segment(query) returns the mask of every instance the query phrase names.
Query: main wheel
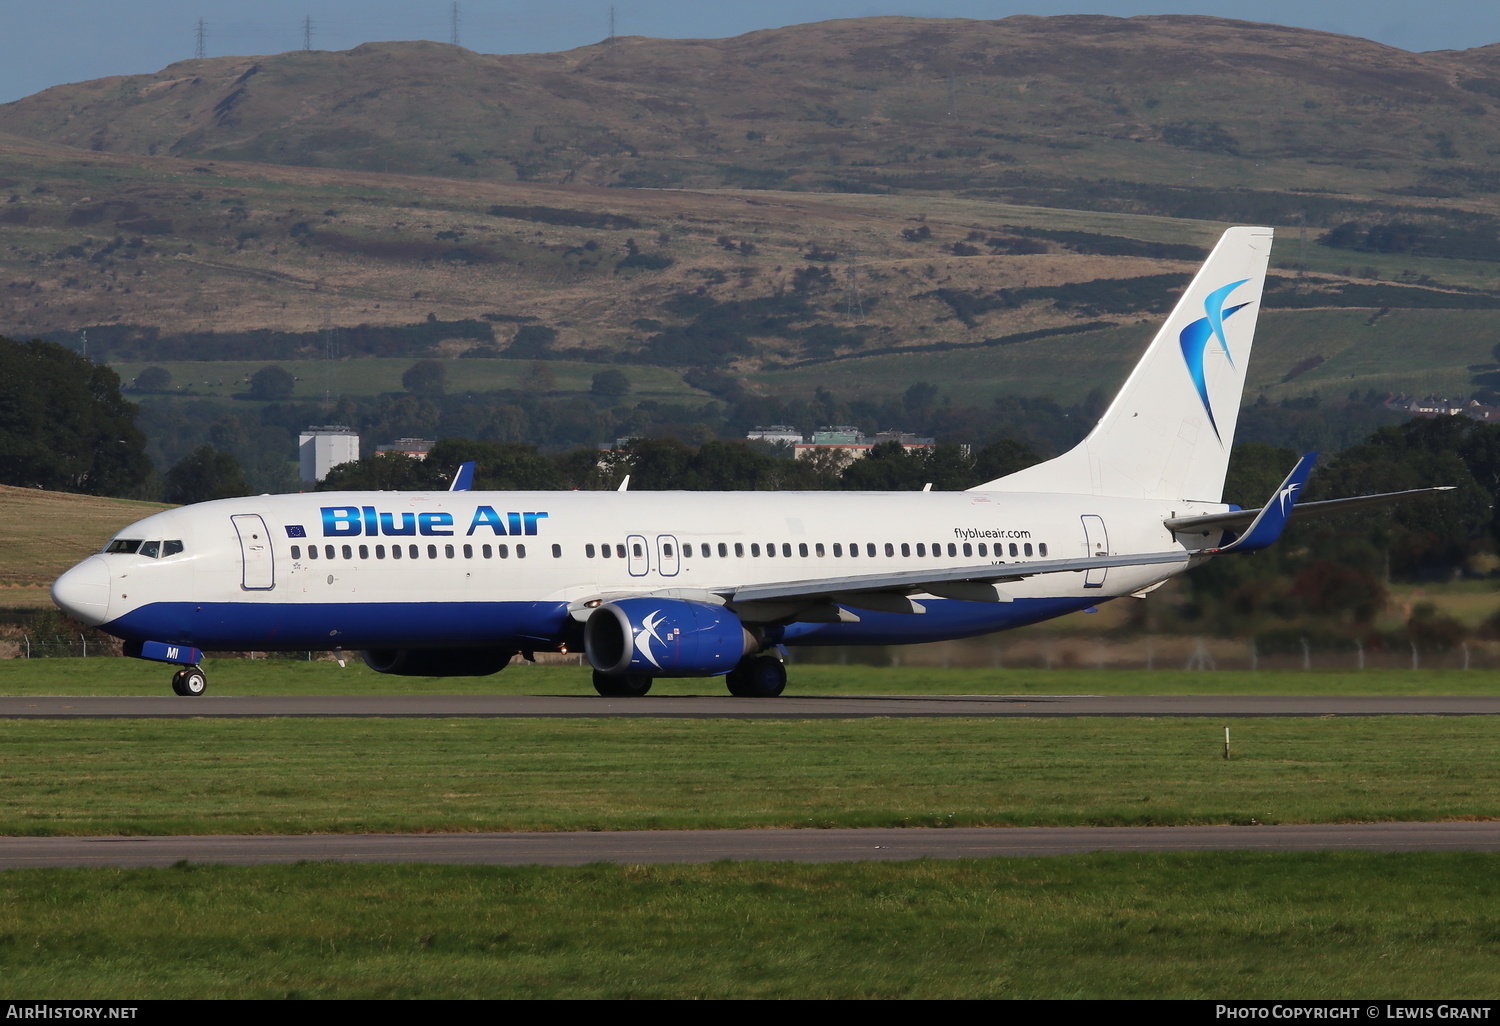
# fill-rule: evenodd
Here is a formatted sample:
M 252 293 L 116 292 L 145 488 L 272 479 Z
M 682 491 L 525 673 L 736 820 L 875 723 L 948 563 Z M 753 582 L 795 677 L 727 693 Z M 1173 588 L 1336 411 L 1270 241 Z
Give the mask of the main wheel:
M 783 693 L 787 680 L 785 665 L 773 655 L 758 655 L 743 661 L 726 676 L 726 684 L 731 694 L 737 697 L 776 697 Z
M 595 669 L 592 676 L 593 686 L 598 694 L 605 697 L 636 697 L 643 696 L 649 692 L 653 683 L 653 678 L 642 675 L 606 675 Z
M 206 689 L 206 676 L 198 666 L 193 666 L 177 672 L 172 679 L 172 689 L 176 695 L 186 697 L 194 697 L 202 695 Z

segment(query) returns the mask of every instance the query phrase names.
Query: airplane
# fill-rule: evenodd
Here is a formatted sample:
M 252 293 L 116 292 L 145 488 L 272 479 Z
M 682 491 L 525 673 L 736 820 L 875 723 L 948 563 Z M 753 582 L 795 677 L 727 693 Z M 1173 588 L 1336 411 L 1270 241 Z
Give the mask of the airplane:
M 1304 456 L 1264 507 L 1245 510 L 1221 500 L 1272 241 L 1270 227 L 1232 227 L 1225 232 L 1095 427 L 1077 446 L 1048 461 L 961 492 L 488 492 L 471 490 L 472 467 L 461 468 L 449 491 L 285 494 L 210 501 L 158 513 L 129 526 L 55 582 L 51 596 L 67 614 L 123 640 L 126 655 L 176 665 L 172 690 L 183 697 L 204 694 L 203 650 L 360 650 L 371 669 L 396 676 L 479 676 L 498 672 L 518 654 L 583 649 L 600 696 L 644 696 L 658 677 L 721 677 L 735 697 L 775 697 L 788 683 L 783 656 L 788 646 L 922 643 L 980 635 L 1044 621 L 1129 595 L 1140 598 L 1204 560 L 1270 546 L 1291 517 L 1395 501 L 1435 489 L 1296 504 L 1315 455 Z

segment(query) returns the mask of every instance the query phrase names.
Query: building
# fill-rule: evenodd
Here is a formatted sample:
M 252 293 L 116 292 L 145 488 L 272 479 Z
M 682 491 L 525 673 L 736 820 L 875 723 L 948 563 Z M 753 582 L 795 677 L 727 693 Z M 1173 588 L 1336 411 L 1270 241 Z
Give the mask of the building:
M 775 444 L 798 444 L 804 442 L 804 436 L 795 427 L 784 425 L 773 425 L 765 427 L 756 427 L 747 432 L 746 441 L 762 441 Z
M 322 481 L 333 467 L 344 463 L 357 461 L 360 457 L 359 435 L 344 425 L 329 425 L 317 427 L 310 427 L 299 435 L 299 448 L 300 480 L 305 483 L 314 483 Z
M 376 447 L 376 454 L 399 454 L 418 460 L 425 460 L 436 443 L 436 440 L 413 438 L 399 438 L 393 443 L 382 445 Z
M 816 454 L 829 453 L 836 454 L 845 465 L 865 456 L 874 445 L 892 441 L 899 442 L 906 451 L 934 448 L 934 439 L 897 431 L 882 431 L 873 436 L 865 436 L 855 427 L 849 426 L 826 427 L 814 432 L 811 441 L 792 445 L 794 457 L 798 459 L 810 458 Z

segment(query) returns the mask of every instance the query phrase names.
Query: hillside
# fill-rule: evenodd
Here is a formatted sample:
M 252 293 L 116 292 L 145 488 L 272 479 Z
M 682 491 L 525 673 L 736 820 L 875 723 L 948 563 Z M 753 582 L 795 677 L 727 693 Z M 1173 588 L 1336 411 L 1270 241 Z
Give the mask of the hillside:
M 0 485 L 0 609 L 51 608 L 49 589 L 56 577 L 91 553 L 98 551 L 111 536 L 128 524 L 168 507 L 164 505 Z
M 706 397 L 679 379 L 693 365 L 729 370 L 755 389 L 808 394 L 822 381 L 899 392 L 916 377 L 973 402 L 1001 392 L 1076 400 L 1099 385 L 1058 369 L 1084 351 L 1100 369 L 1126 365 L 1143 333 L 1228 220 L 1277 225 L 1276 343 L 1257 358 L 1256 385 L 1270 397 L 1407 387 L 1462 388 L 1487 369 L 1492 343 L 1475 319 L 1500 304 L 1500 178 L 1487 168 L 1500 146 L 1500 47 L 1415 55 L 1351 37 L 1210 18 L 1011 18 L 993 22 L 877 18 L 799 26 L 721 40 L 624 39 L 554 55 L 488 56 L 437 43 L 374 43 L 351 50 L 181 62 L 160 73 L 61 86 L 0 108 L 0 327 L 0 334 L 64 338 L 126 368 L 196 360 L 240 360 L 216 393 L 229 395 L 254 362 L 489 357 L 569 361 L 569 389 L 612 362 L 668 368 L 639 378 L 649 393 Z M 336 377 L 394 391 L 400 367 Z M 456 364 L 449 381 L 517 380 L 513 368 L 467 373 Z M 1434 350 L 1388 343 L 1396 328 Z M 1338 227 L 1338 248 L 1317 240 Z

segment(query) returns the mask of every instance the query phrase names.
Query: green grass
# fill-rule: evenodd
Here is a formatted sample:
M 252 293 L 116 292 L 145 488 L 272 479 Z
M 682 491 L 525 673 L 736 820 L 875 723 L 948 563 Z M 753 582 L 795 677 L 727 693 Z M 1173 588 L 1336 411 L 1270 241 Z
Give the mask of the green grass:
M 38 720 L 0 723 L 0 835 L 188 834 L 906 826 L 1152 825 L 1466 819 L 1500 817 L 1500 721 L 1493 717 L 1240 719 L 1232 725 L 1235 759 L 1221 759 L 1224 721 L 1197 718 L 752 720 L 488 719 Z
M 302 865 L 286 867 L 184 867 L 161 870 L 16 870 L 0 875 L 0 954 L 9 999 L 316 998 L 858 998 L 1489 999 L 1494 993 L 1500 862 L 1493 854 L 1340 854 L 1280 855 L 1223 853 L 825 865 L 724 863 L 702 866 L 479 867 Z
M 1500 687 L 1492 674 L 1481 670 L 1364 670 L 1192 671 L 1173 669 L 1008 669 L 862 666 L 792 662 L 788 696 L 985 694 L 994 695 L 1092 694 L 1097 695 L 1495 695 Z M 457 695 L 461 694 L 594 695 L 587 667 L 514 665 L 491 677 L 424 678 L 378 675 L 351 652 L 343 669 L 332 662 L 291 659 L 211 659 L 206 662 L 211 695 Z M 0 696 L 159 696 L 169 694 L 170 665 L 116 657 L 0 660 Z M 673 696 L 727 694 L 721 678 L 657 679 L 650 694 Z
M 298 378 L 295 394 L 297 398 L 320 398 L 328 391 L 344 395 L 373 395 L 403 391 L 402 376 L 417 359 L 364 357 L 337 361 L 331 368 L 327 361 L 309 360 L 124 362 L 111 365 L 127 386 L 147 366 L 160 366 L 172 374 L 172 394 L 180 390 L 204 396 L 225 397 L 249 391 L 248 378 L 266 366 L 278 365 Z M 499 359 L 440 360 L 445 368 L 449 393 L 521 389 L 533 363 L 525 360 Z M 707 395 L 684 384 L 679 373 L 666 368 L 636 365 L 624 369 L 633 387 L 628 398 L 650 398 L 705 399 Z M 594 375 L 606 369 L 621 369 L 618 365 L 548 360 L 544 365 L 555 378 L 555 392 L 589 392 Z

